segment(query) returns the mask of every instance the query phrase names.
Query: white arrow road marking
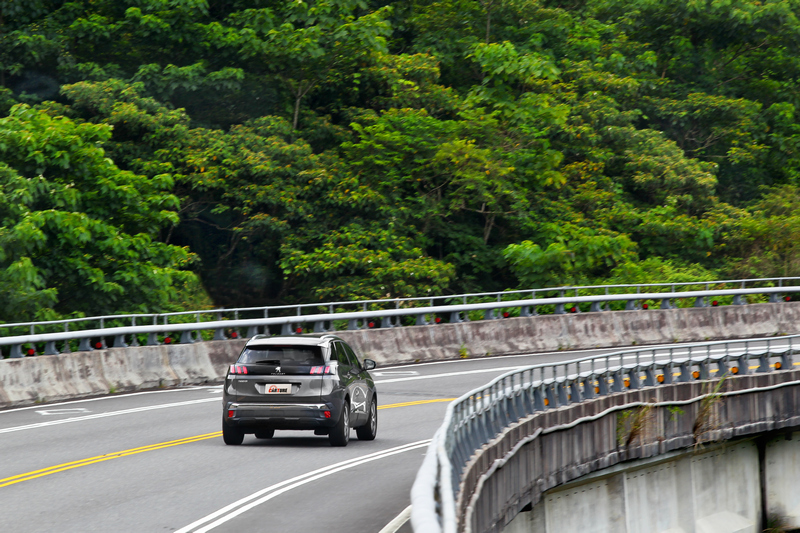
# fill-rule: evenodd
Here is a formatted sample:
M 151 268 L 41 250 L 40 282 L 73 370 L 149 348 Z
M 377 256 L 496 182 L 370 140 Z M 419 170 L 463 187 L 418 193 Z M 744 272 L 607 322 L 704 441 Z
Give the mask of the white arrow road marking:
M 86 413 L 91 412 L 85 408 L 65 408 L 63 409 L 56 409 L 38 410 L 34 412 L 44 416 L 53 415 L 60 415 L 80 413 Z
M 412 450 L 427 447 L 431 439 L 427 439 L 377 452 L 338 463 L 301 475 L 268 487 L 239 500 L 175 532 L 176 533 L 205 533 L 225 523 L 257 506 L 293 489 L 322 478 L 350 468 Z

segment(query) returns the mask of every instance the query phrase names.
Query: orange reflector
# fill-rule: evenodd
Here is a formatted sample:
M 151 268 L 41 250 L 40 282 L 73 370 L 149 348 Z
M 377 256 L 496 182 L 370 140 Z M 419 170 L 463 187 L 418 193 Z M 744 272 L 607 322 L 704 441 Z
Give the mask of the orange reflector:
M 657 377 L 657 381 L 660 383 L 663 383 L 665 378 L 663 374 L 659 374 Z
M 549 405 L 549 399 L 544 399 L 544 405 L 547 406 Z
M 624 381 L 624 386 L 626 387 L 630 387 L 630 380 L 629 378 L 625 378 Z
M 696 379 L 697 379 L 701 376 L 700 375 L 699 371 L 694 371 L 692 374 L 692 376 Z
M 599 387 L 595 387 L 595 393 L 599 394 L 600 392 L 600 391 Z
M 739 370 L 738 367 L 735 366 L 731 368 L 731 372 L 734 374 L 738 374 Z
M 782 366 L 781 362 L 776 362 L 775 365 L 775 369 L 778 370 L 782 368 Z

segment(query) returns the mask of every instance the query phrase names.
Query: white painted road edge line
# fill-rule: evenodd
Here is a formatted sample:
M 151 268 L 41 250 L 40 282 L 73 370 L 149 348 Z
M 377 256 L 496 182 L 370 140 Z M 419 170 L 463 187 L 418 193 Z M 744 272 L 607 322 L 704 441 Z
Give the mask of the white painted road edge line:
M 99 397 L 65 401 L 56 403 L 50 403 L 23 407 L 19 407 L 0 411 L 0 415 L 22 411 L 54 407 L 79 403 L 93 402 L 118 399 L 136 396 L 157 394 L 174 393 L 207 389 L 221 389 L 222 385 L 204 385 L 200 386 L 185 387 L 172 389 L 151 391 L 145 391 L 129 393 L 119 393 L 111 395 Z
M 258 491 L 198 520 L 187 526 L 176 531 L 175 533 L 205 533 L 262 504 L 284 493 L 332 474 L 370 462 L 405 452 L 426 447 L 432 439 L 427 439 L 388 449 L 327 466 L 279 483 Z
M 220 398 L 216 396 L 208 398 L 150 406 L 140 407 L 122 410 L 88 415 L 44 422 L 6 428 L 0 428 L 0 434 L 52 426 L 95 419 L 105 418 L 109 417 L 174 407 L 178 407 L 210 402 L 220 402 Z
M 412 506 L 409 505 L 396 517 L 383 528 L 381 529 L 379 533 L 395 533 L 410 519 Z

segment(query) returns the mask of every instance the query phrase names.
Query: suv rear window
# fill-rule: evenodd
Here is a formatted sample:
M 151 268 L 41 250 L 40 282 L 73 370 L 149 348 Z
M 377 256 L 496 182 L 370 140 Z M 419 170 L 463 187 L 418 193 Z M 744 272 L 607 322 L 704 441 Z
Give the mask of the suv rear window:
M 245 348 L 239 358 L 237 363 L 244 364 L 271 364 L 287 366 L 313 365 L 315 366 L 324 365 L 321 348 L 317 346 L 299 346 L 295 345 L 287 346 L 282 346 L 270 345 L 268 346 L 250 346 Z

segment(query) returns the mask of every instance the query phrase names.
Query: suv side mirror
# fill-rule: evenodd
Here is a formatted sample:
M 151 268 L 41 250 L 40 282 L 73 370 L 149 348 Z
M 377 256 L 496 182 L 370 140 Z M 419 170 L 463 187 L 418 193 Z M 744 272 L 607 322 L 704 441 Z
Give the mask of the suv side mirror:
M 370 359 L 364 359 L 364 369 L 366 370 L 370 370 L 375 369 L 377 365 L 376 362 Z

